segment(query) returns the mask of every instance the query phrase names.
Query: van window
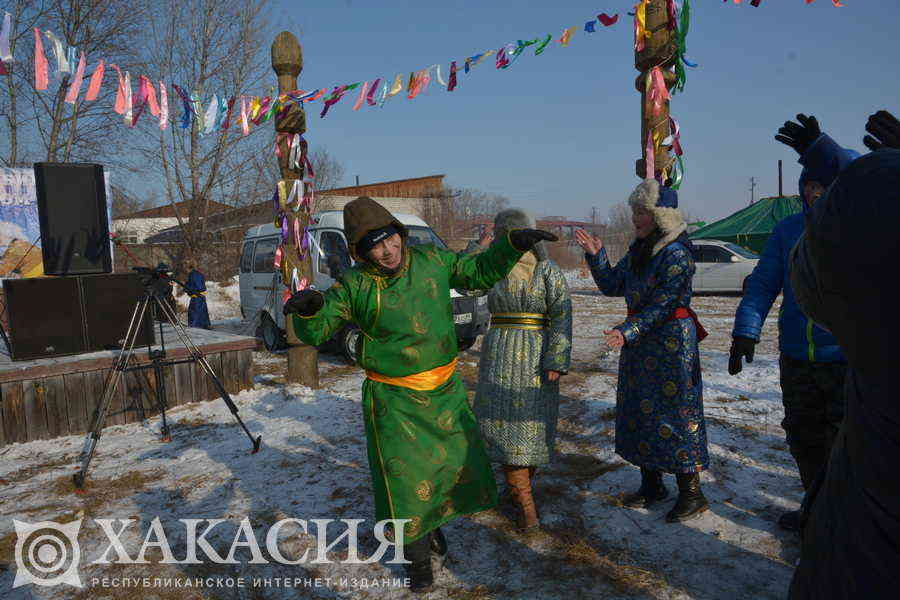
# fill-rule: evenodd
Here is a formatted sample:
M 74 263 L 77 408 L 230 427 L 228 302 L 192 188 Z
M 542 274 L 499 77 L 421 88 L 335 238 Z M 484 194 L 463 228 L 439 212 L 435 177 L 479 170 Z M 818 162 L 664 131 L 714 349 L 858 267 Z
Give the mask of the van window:
M 276 249 L 278 245 L 279 238 L 275 237 L 271 237 L 258 240 L 256 244 L 253 263 L 253 271 L 256 273 L 270 273 L 274 272 L 274 258 Z
M 319 242 L 322 253 L 318 255 L 318 271 L 331 277 L 336 280 L 342 272 L 351 266 L 351 262 L 347 245 L 343 236 L 339 232 L 333 231 L 322 231 Z
M 408 233 L 408 243 L 411 245 L 421 245 L 434 244 L 439 248 L 446 249 L 447 247 L 441 238 L 429 227 L 417 226 L 406 226 Z
M 240 271 L 243 273 L 247 273 L 251 272 L 253 252 L 254 242 L 252 241 L 244 242 L 240 263 Z

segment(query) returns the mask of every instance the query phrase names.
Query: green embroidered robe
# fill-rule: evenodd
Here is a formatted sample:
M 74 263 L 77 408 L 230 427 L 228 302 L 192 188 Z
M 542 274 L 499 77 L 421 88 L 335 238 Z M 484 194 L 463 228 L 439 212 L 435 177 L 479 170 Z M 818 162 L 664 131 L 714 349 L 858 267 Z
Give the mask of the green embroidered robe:
M 457 516 L 485 510 L 498 503 L 495 482 L 477 424 L 466 399 L 466 390 L 457 374 L 434 390 L 420 391 L 365 379 L 362 404 L 377 519 L 410 519 L 405 528 L 405 544 L 415 540 Z M 345 272 L 337 283 L 324 293 L 325 305 L 315 316 L 305 318 L 295 315 L 292 321 L 297 337 L 310 345 L 321 345 L 348 322 L 355 322 L 362 330 L 359 362 L 364 369 L 395 378 L 423 372 L 449 364 L 458 355 L 450 288 L 488 289 L 506 276 L 522 255 L 504 238 L 479 255 L 458 255 L 431 245 L 406 247 L 403 268 L 393 276 L 385 276 L 370 265 L 357 266 Z

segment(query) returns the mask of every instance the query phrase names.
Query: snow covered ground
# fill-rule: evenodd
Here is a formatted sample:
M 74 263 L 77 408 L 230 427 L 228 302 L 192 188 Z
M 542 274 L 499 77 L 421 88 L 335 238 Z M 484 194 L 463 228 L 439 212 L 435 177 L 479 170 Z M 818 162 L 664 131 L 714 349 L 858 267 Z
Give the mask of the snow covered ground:
M 543 600 L 561 598 L 784 599 L 799 549 L 797 536 L 779 530 L 775 522 L 781 511 L 798 507 L 802 490 L 779 424 L 783 414 L 779 395 L 775 319 L 775 306 L 753 363 L 735 378 L 727 375 L 727 347 L 737 298 L 699 297 L 693 303 L 711 335 L 701 346 L 712 467 L 701 477 L 712 509 L 696 520 L 674 525 L 663 521 L 671 500 L 649 510 L 623 509 L 620 498 L 638 485 L 639 471 L 614 455 L 614 416 L 617 352 L 600 352 L 601 331 L 624 319 L 623 301 L 576 291 L 574 364 L 562 387 L 558 461 L 538 473 L 535 491 L 545 531 L 529 535 L 518 534 L 504 513 L 494 510 L 454 521 L 445 527 L 454 559 L 438 577 L 439 588 L 427 598 Z M 300 564 L 296 566 L 249 564 L 250 554 L 245 548 L 236 554 L 243 564 L 164 565 L 156 548 L 147 553 L 151 564 L 119 565 L 91 564 L 109 545 L 95 518 L 136 520 L 120 537 L 134 559 L 153 518 L 160 517 L 176 559 L 185 556 L 185 533 L 178 519 L 228 519 L 205 538 L 225 556 L 242 519 L 248 517 L 263 547 L 267 527 L 284 518 L 366 519 L 361 529 L 361 555 L 368 556 L 378 545 L 369 533 L 373 512 L 360 406 L 361 371 L 328 354 L 320 355 L 321 389 L 316 391 L 284 383 L 285 356 L 255 353 L 255 387 L 234 397 L 248 428 L 264 438 L 261 452 L 248 455 L 249 442 L 221 401 L 181 406 L 172 411 L 173 442 L 158 442 L 159 419 L 105 429 L 84 495 L 72 494 L 71 477 L 84 439 L 79 436 L 0 447 L 0 561 L 11 562 L 16 541 L 12 520 L 69 522 L 84 518 L 79 539 L 82 556 L 80 575 L 87 588 L 24 586 L 11 591 L 16 566 L 0 571 L 0 598 L 412 598 L 403 588 L 353 586 L 352 578 L 402 577 L 402 570 L 391 565 Z M 92 578 L 122 577 L 211 578 L 217 582 L 246 577 L 248 588 L 184 589 L 157 586 L 129 588 L 92 586 Z M 239 330 L 233 299 L 238 287 L 211 285 L 208 298 L 217 329 Z M 253 577 L 331 578 L 331 587 L 249 587 Z M 282 548 L 285 556 L 299 556 L 314 538 L 286 527 Z M 470 386 L 477 376 L 478 346 L 462 355 L 460 372 Z M 343 542 L 328 554 L 337 562 L 347 554 Z

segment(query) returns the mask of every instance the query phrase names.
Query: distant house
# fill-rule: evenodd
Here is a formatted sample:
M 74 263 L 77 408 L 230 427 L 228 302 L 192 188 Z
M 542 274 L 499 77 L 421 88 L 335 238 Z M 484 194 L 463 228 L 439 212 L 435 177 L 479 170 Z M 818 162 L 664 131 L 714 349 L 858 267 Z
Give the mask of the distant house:
M 439 198 L 443 192 L 443 174 L 398 180 L 325 190 L 316 190 L 315 211 L 339 210 L 352 200 L 360 196 L 370 196 L 392 212 L 411 214 L 425 218 L 427 210 L 426 205 L 431 199 Z M 220 233 L 223 240 L 240 241 L 248 227 L 272 222 L 274 217 L 274 209 L 270 200 L 238 208 L 228 207 L 223 211 L 212 214 L 206 219 L 206 231 Z M 148 243 L 176 243 L 181 241 L 182 237 L 176 222 L 146 237 Z
M 132 244 L 141 244 L 146 243 L 148 238 L 178 225 L 178 220 L 175 213 L 186 219 L 188 207 L 186 202 L 179 202 L 174 205 L 168 204 L 121 216 L 113 219 L 113 230 L 123 243 Z M 210 200 L 208 217 L 226 211 L 233 210 L 233 207 Z

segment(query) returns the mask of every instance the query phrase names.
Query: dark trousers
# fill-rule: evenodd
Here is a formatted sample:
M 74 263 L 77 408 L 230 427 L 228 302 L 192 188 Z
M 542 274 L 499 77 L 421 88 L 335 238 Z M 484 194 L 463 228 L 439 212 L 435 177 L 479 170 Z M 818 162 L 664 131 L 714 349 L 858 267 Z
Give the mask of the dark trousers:
M 432 533 L 430 532 L 412 543 L 404 544 L 404 558 L 414 564 L 421 564 L 426 563 L 430 564 L 431 552 L 431 543 Z
M 821 470 L 825 467 L 834 440 L 844 416 L 844 383 L 847 365 L 841 362 L 832 363 L 803 361 L 782 354 L 780 358 L 780 379 L 785 416 L 782 425 L 787 435 L 787 442 L 791 453 L 797 463 L 804 489 L 808 490 Z

